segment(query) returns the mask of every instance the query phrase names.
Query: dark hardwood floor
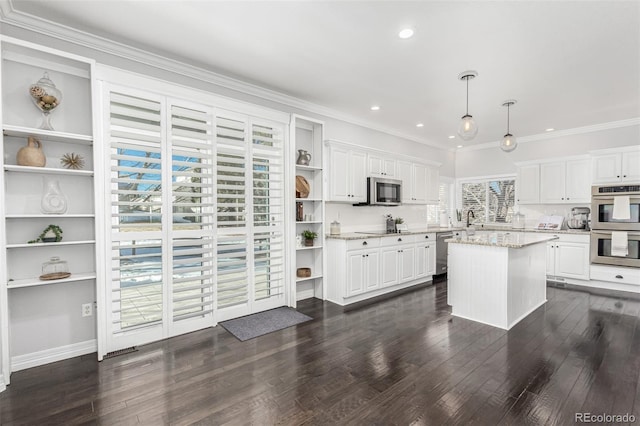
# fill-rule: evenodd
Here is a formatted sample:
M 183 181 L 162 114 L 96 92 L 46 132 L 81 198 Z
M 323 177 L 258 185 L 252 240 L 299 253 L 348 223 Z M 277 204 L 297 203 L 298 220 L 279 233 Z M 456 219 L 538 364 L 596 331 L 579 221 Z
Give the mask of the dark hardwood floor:
M 0 420 L 2 424 L 197 424 L 206 425 L 231 424 L 312 424 L 417 425 L 474 424 L 560 425 L 573 424 L 575 413 L 614 414 L 633 413 L 640 422 L 640 330 L 638 326 L 640 302 L 549 287 L 548 302 L 508 332 L 451 316 L 446 304 L 446 282 L 347 309 L 315 299 L 300 302 L 298 309 L 315 320 L 242 343 L 219 326 L 142 347 L 136 352 L 97 362 L 94 354 L 14 373 L 10 387 L 0 395 Z

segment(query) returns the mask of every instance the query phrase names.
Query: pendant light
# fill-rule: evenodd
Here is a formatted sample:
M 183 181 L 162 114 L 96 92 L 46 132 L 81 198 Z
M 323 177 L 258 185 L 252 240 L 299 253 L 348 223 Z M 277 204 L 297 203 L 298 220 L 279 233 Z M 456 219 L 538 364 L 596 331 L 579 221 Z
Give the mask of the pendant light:
M 509 129 L 510 125 L 509 118 L 510 120 L 510 106 L 514 105 L 518 101 L 514 100 L 507 100 L 501 105 L 507 107 L 507 132 L 502 139 L 500 147 L 503 151 L 507 152 L 511 152 L 516 149 L 517 145 L 517 141 L 515 137 L 511 134 Z
M 478 127 L 475 121 L 472 116 L 468 112 L 468 94 L 469 80 L 475 78 L 478 74 L 476 71 L 471 70 L 462 72 L 458 77 L 460 81 L 461 80 L 466 81 L 467 96 L 466 97 L 466 112 L 464 116 L 462 116 L 462 120 L 458 129 L 458 134 L 463 140 L 467 141 L 473 139 L 476 135 L 478 131 Z

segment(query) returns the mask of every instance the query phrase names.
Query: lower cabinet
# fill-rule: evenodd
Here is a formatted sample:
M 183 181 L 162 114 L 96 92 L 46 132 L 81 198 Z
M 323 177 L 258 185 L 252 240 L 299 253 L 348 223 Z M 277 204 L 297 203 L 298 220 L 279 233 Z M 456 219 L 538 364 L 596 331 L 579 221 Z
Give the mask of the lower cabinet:
M 429 281 L 435 271 L 435 234 L 398 235 L 366 239 L 348 240 L 328 238 L 326 242 L 330 259 L 328 261 L 331 266 L 328 272 L 327 300 L 343 305 L 355 302 L 413 285 Z
M 549 280 L 556 281 L 566 281 L 564 279 L 589 280 L 589 271 L 590 267 L 589 252 L 589 235 L 558 234 L 559 239 L 547 243 L 547 275 Z

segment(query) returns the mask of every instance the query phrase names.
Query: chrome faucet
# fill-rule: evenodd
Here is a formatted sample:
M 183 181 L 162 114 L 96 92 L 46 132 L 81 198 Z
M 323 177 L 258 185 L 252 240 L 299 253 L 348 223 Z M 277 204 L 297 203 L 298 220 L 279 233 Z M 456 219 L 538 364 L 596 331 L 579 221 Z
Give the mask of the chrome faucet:
M 470 220 L 469 215 L 471 215 L 475 220 L 475 216 L 472 210 L 468 210 L 467 214 L 466 227 L 468 228 L 470 225 Z

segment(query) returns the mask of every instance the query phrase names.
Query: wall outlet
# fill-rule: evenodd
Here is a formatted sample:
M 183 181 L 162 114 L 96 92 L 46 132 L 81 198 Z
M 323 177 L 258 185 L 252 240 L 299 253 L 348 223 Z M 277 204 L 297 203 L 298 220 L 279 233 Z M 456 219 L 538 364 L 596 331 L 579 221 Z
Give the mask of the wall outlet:
M 84 303 L 86 304 L 82 304 L 82 315 L 83 317 L 92 316 L 93 312 L 93 308 L 92 303 Z

